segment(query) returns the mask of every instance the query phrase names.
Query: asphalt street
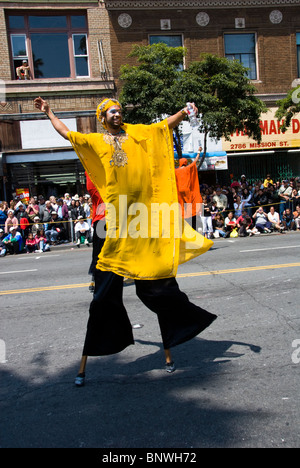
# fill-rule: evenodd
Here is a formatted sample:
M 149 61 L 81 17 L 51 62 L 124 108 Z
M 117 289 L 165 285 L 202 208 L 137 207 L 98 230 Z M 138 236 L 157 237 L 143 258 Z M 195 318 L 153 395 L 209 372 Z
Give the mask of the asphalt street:
M 300 359 L 300 273 L 300 232 L 279 235 L 263 235 L 250 238 L 218 239 L 208 253 L 179 267 L 178 283 L 193 302 L 218 315 L 218 319 L 198 337 L 172 350 L 177 369 L 170 375 L 164 371 L 164 359 L 156 316 L 136 298 L 134 285 L 124 286 L 124 300 L 131 322 L 144 326 L 134 329 L 135 343 L 120 354 L 88 360 L 86 384 L 83 388 L 74 387 L 74 382 L 81 355 L 91 295 L 88 288 L 90 278 L 87 273 L 91 257 L 91 248 L 74 249 L 71 245 L 59 246 L 48 253 L 10 256 L 0 259 L 0 409 L 0 448 L 132 448 L 186 449 L 205 448 L 295 448 L 300 446 L 300 397 L 299 393 Z

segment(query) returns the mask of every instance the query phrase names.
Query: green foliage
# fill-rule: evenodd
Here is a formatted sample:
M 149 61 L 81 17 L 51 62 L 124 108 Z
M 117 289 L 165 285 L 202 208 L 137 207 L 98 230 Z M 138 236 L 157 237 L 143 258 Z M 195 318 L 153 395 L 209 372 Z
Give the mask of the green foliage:
M 261 138 L 260 119 L 261 113 L 267 110 L 263 102 L 254 95 L 255 88 L 246 75 L 247 70 L 237 61 L 233 61 L 210 54 L 203 54 L 199 61 L 191 63 L 187 69 L 183 70 L 182 65 L 185 54 L 185 49 L 181 47 L 173 48 L 161 43 L 148 46 L 134 46 L 130 56 L 136 57 L 138 64 L 134 66 L 125 65 L 121 67 L 121 73 L 120 77 L 123 83 L 120 100 L 125 110 L 124 120 L 131 123 L 151 123 L 165 114 L 170 115 L 174 114 L 188 102 L 195 102 L 201 118 L 200 130 L 205 133 L 205 140 L 204 153 L 206 149 L 206 138 L 209 133 L 211 137 L 230 139 L 230 135 L 237 129 L 260 142 Z
M 175 48 L 169 47 L 164 44 L 160 43 L 149 46 L 134 46 L 130 56 L 136 57 L 138 62 L 138 66 L 133 66 L 125 65 L 121 67 L 122 90 L 120 96 L 120 101 L 124 109 L 129 105 L 129 112 L 125 111 L 124 120 L 131 123 L 151 123 L 153 120 L 161 118 L 162 113 L 170 115 L 178 111 L 178 106 L 183 107 L 184 101 L 178 101 L 178 95 L 174 92 L 175 84 L 178 80 L 181 74 L 180 67 L 182 64 L 185 51 L 182 47 Z
M 300 93 L 300 86 L 292 89 L 287 93 L 287 97 L 277 102 L 278 109 L 276 112 L 275 117 L 279 120 L 284 119 L 281 126 L 282 131 L 286 131 L 286 129 L 290 126 L 292 118 L 296 114 L 300 112 L 300 101 L 299 97 Z
M 191 63 L 188 69 L 182 73 L 182 77 L 181 84 L 177 86 L 178 92 L 185 93 L 186 97 L 195 102 L 201 117 L 201 124 L 200 129 L 204 132 L 209 132 L 211 137 L 219 138 L 224 137 L 230 140 L 230 135 L 237 129 L 242 131 L 259 142 L 261 140 L 260 119 L 261 113 L 266 111 L 266 108 L 260 99 L 255 96 L 255 88 L 246 76 L 246 69 L 236 60 L 232 61 L 225 58 L 221 58 L 210 54 L 203 54 L 200 61 Z

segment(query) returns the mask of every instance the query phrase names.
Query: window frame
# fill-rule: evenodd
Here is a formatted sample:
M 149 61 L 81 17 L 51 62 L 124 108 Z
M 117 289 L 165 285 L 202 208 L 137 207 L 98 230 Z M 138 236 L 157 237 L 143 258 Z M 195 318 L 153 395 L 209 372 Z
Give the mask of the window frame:
M 248 75 L 247 75 L 251 81 L 259 81 L 259 74 L 258 59 L 257 36 L 257 32 L 253 31 L 238 31 L 240 32 L 234 31 L 227 31 L 223 33 L 224 56 L 224 57 L 229 60 L 231 59 L 226 56 L 234 55 L 236 54 L 234 54 L 226 53 L 225 36 L 233 35 L 237 36 L 237 35 L 241 36 L 242 34 L 253 35 L 254 37 L 255 44 L 254 49 L 254 53 L 255 73 L 256 77 L 252 78 Z M 244 53 L 240 52 L 235 55 L 239 54 L 241 55 Z M 240 63 L 245 66 L 240 60 L 239 61 Z M 251 55 L 253 54 L 249 54 L 247 55 Z M 252 71 L 251 67 L 250 70 Z
M 90 73 L 89 54 L 88 33 L 81 33 L 75 32 L 77 33 L 72 33 L 72 42 L 73 58 L 74 62 L 75 72 L 76 77 L 86 78 L 90 77 Z M 77 35 L 85 36 L 86 40 L 86 49 L 87 53 L 78 55 L 76 54 L 75 47 L 74 36 L 79 36 Z M 86 75 L 76 75 L 76 58 L 87 58 L 87 66 L 88 74 Z
M 89 78 L 91 72 L 89 50 L 89 43 L 88 20 L 86 10 L 80 11 L 78 10 L 74 11 L 70 10 L 64 11 L 52 11 L 48 13 L 40 11 L 28 11 L 18 12 L 9 10 L 6 17 L 7 23 L 7 30 L 9 38 L 11 66 L 12 79 L 17 80 L 14 64 L 12 41 L 11 37 L 15 35 L 22 35 L 26 37 L 26 50 L 28 63 L 30 67 L 32 79 L 47 80 L 67 79 L 64 77 L 48 78 L 50 77 L 35 78 L 34 71 L 33 54 L 31 42 L 31 34 L 44 34 L 66 33 L 67 37 L 67 42 L 70 71 L 69 79 L 80 79 L 84 76 L 80 75 L 76 76 L 75 51 L 73 41 L 73 35 L 79 34 L 86 36 L 87 55 L 83 55 L 87 58 L 88 74 L 83 77 L 85 78 Z M 30 28 L 29 23 L 29 16 L 41 16 L 45 17 L 62 16 L 66 16 L 66 27 L 62 28 Z M 25 28 L 11 28 L 9 22 L 9 16 L 20 16 L 24 17 Z M 72 16 L 85 16 L 85 27 L 72 27 Z

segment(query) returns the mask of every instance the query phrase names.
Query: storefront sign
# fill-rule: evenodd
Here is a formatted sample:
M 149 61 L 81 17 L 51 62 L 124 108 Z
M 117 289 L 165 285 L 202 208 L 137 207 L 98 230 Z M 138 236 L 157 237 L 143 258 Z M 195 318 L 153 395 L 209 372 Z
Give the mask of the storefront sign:
M 244 133 L 238 131 L 231 136 L 231 141 L 226 141 L 223 137 L 222 142 L 222 149 L 227 152 L 236 151 L 252 151 L 274 149 L 278 148 L 282 149 L 287 148 L 294 148 L 300 146 L 300 114 L 296 114 L 293 118 L 289 127 L 284 133 L 281 128 L 282 121 L 278 121 L 275 115 L 277 108 L 269 110 L 267 113 L 262 114 L 260 123 L 262 138 L 261 142 L 259 143 L 245 135 Z

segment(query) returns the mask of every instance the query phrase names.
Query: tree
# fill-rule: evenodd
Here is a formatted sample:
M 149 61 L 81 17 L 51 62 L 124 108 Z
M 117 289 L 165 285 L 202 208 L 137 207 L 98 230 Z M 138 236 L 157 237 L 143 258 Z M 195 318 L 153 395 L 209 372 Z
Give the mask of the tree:
M 178 112 L 178 108 L 185 106 L 185 98 L 176 92 L 176 85 L 182 72 L 182 64 L 185 53 L 185 49 L 181 47 L 169 47 L 162 43 L 145 46 L 134 45 L 129 56 L 137 58 L 138 65 L 134 66 L 124 65 L 121 68 L 120 78 L 123 82 L 119 100 L 124 108 L 124 120 L 130 123 L 141 123 L 148 124 L 161 118 L 164 114 L 171 115 Z M 179 130 L 175 129 L 178 142 L 180 141 L 179 134 Z M 176 147 L 179 155 L 181 155 L 181 147 Z
M 182 70 L 182 64 L 185 53 L 185 48 L 171 48 L 162 43 L 149 46 L 134 46 L 130 56 L 136 56 L 140 65 L 134 66 L 125 65 L 121 69 L 121 79 L 124 85 L 119 99 L 125 107 L 130 105 L 131 109 L 126 116 L 127 120 L 132 123 L 149 123 L 165 114 L 172 115 L 188 101 L 196 103 L 200 116 L 199 129 L 204 135 L 204 152 L 201 163 L 205 157 L 207 149 L 207 136 L 218 139 L 224 137 L 229 140 L 232 133 L 238 130 L 259 142 L 261 141 L 260 116 L 266 109 L 262 101 L 254 95 L 256 90 L 246 75 L 247 69 L 237 61 L 232 61 L 209 54 L 202 55 L 200 61 L 192 62 L 187 69 Z M 180 140 L 178 128 L 176 130 L 175 146 Z M 177 152 L 181 157 L 181 148 L 176 146 Z
M 228 140 L 237 129 L 260 143 L 261 139 L 260 115 L 267 110 L 263 102 L 254 95 L 256 89 L 247 76 L 247 69 L 238 61 L 207 54 L 203 54 L 200 61 L 194 62 L 181 74 L 177 87 L 178 92 L 184 94 L 187 99 L 196 103 L 200 114 L 200 124 L 199 129 L 204 135 L 204 149 L 200 166 L 203 162 L 207 149 L 207 136 L 218 139 L 222 137 Z
M 275 114 L 275 116 L 279 121 L 283 119 L 283 122 L 281 122 L 281 130 L 284 132 L 290 126 L 292 118 L 296 114 L 300 112 L 300 86 L 298 86 L 288 91 L 286 98 L 279 100 L 276 104 L 278 105 L 278 109 Z

